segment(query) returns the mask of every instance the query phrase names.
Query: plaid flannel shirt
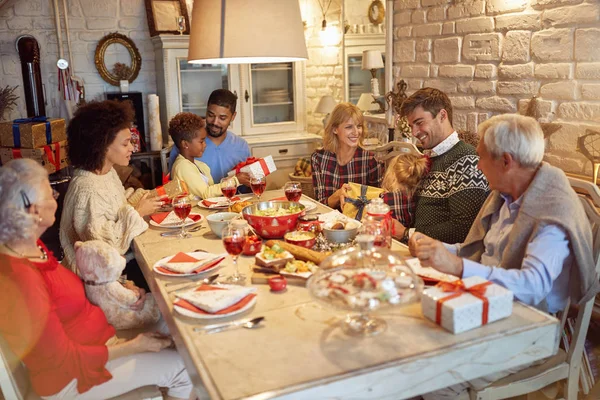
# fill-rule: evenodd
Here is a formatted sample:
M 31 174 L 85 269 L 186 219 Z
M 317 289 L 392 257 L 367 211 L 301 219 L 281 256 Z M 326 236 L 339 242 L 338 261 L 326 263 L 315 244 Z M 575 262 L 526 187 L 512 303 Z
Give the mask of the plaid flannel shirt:
M 353 157 L 349 163 L 343 166 L 339 165 L 335 153 L 321 149 L 314 151 L 311 157 L 311 163 L 313 171 L 313 183 L 317 200 L 327 206 L 327 199 L 337 190 L 341 188 L 343 184 L 351 182 L 377 187 L 381 187 L 383 176 L 384 168 L 383 164 L 376 161 L 373 153 L 358 147 Z
M 398 191 L 394 192 L 386 192 L 381 194 L 380 196 L 383 200 L 390 208 L 392 212 L 392 217 L 401 223 L 407 228 L 411 227 L 413 220 L 415 208 L 415 203 L 413 195 L 405 191 Z

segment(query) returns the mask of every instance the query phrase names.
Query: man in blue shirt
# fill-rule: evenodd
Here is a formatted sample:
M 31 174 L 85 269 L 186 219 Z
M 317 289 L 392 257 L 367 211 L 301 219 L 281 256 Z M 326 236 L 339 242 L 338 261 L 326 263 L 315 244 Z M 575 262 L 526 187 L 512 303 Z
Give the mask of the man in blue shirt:
M 463 243 L 449 245 L 430 238 L 422 233 L 417 232 L 410 239 L 409 244 L 412 254 L 418 257 L 420 264 L 460 278 L 479 276 L 510 289 L 517 300 L 551 313 L 564 309 L 570 296 L 571 303 L 582 304 L 594 297 L 598 290 L 598 278 L 592 256 L 592 235 L 589 221 L 581 204 L 563 171 L 542 161 L 544 154 L 544 136 L 538 123 L 533 118 L 516 115 L 499 115 L 479 124 L 478 131 L 481 138 L 477 150 L 479 157 L 478 167 L 485 175 L 493 191 L 483 205 Z M 504 371 L 424 395 L 425 400 L 468 399 L 469 386 L 481 390 L 493 382 L 526 367 L 522 366 L 508 371 Z
M 206 148 L 203 155 L 197 159 L 208 165 L 211 171 L 211 175 L 215 183 L 217 183 L 240 162 L 244 161 L 251 156 L 249 145 L 245 140 L 227 129 L 236 116 L 236 108 L 237 96 L 228 90 L 224 89 L 217 89 L 210 94 L 208 101 L 206 118 L 207 128 Z M 250 187 L 250 176 L 246 173 L 240 173 L 237 176 L 241 184 Z M 172 166 L 175 159 L 179 153 L 178 148 L 175 145 L 171 151 L 169 165 Z

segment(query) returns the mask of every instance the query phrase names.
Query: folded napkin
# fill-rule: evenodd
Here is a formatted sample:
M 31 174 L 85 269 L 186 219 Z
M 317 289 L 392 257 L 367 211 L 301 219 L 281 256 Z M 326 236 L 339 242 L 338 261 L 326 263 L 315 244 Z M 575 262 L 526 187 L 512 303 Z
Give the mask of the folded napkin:
M 416 258 L 411 258 L 405 260 L 414 273 L 423 279 L 425 284 L 429 285 L 432 284 L 436 284 L 439 282 L 452 282 L 458 280 L 459 278 L 455 276 L 443 273 L 431 267 L 422 267 L 418 259 Z
M 207 285 L 203 285 L 192 291 L 187 291 L 177 295 L 178 299 L 174 304 L 195 312 L 207 314 L 227 314 L 242 308 L 250 302 L 256 295 L 256 287 L 243 287 L 235 285 L 223 285 L 217 286 Z
M 227 200 L 225 200 L 217 202 L 210 201 L 205 199 L 206 200 L 202 200 L 203 205 L 210 208 L 218 208 L 227 207 L 229 204 Z M 241 198 L 236 196 L 231 199 L 232 202 L 235 202 L 241 200 Z
M 171 225 L 181 223 L 181 219 L 172 211 L 169 212 L 162 212 L 151 215 L 150 218 L 155 222 L 160 225 L 164 223 L 164 224 Z M 200 214 L 190 214 L 187 218 L 193 220 L 191 221 L 198 222 L 202 218 Z
M 211 255 L 210 257 L 203 259 L 197 259 L 183 252 L 179 252 L 169 260 L 160 264 L 156 269 L 160 271 L 160 272 L 176 274 L 183 274 L 198 273 L 210 268 L 218 264 L 225 259 L 226 254 Z

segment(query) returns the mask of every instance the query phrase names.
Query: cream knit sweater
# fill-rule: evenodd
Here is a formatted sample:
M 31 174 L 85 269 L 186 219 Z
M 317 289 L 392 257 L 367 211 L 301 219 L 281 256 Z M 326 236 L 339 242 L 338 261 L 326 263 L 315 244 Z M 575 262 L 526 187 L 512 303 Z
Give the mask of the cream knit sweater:
M 60 226 L 60 239 L 65 255 L 63 265 L 76 273 L 74 245 L 75 241 L 101 240 L 116 248 L 122 256 L 129 250 L 132 239 L 148 229 L 148 225 L 135 209 L 127 200 L 133 194 L 133 189 L 125 190 L 115 170 L 111 169 L 106 175 L 98 175 L 92 172 L 76 169 L 65 198 Z

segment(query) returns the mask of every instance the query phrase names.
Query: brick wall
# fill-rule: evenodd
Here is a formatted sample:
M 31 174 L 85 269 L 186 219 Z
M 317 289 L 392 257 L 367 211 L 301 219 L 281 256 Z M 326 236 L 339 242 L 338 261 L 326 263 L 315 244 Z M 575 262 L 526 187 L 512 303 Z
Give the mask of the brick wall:
M 576 148 L 576 139 L 590 129 L 600 132 L 600 2 L 596 0 L 396 0 L 394 4 L 394 80 L 404 79 L 408 84 L 409 92 L 428 85 L 448 92 L 454 104 L 454 128 L 475 131 L 477 124 L 495 114 L 524 111 L 530 98 L 538 95 L 541 120 L 559 123 L 563 126 L 547 140 L 547 161 L 569 172 L 591 174 L 591 164 Z
M 148 31 L 144 0 L 68 0 L 70 32 L 75 69 L 74 74 L 85 79 L 86 99 L 103 98 L 105 92 L 120 89 L 103 81 L 94 66 L 94 54 L 98 41 L 106 34 L 117 31 L 131 38 L 137 46 L 142 58 L 142 66 L 139 76 L 130 86 L 130 91 L 140 91 L 145 94 L 156 93 L 154 54 Z M 41 70 L 47 101 L 46 109 L 48 116 L 58 116 L 59 98 L 57 90 L 57 74 L 58 44 L 54 21 L 54 13 L 51 0 L 9 0 L 4 7 L 0 8 L 0 58 L 3 72 L 0 76 L 0 87 L 20 85 L 16 92 L 20 96 L 18 108 L 9 115 L 5 115 L 5 119 L 12 119 L 26 116 L 20 61 L 15 48 L 15 39 L 22 34 L 31 34 L 38 40 L 41 52 Z M 65 52 L 67 52 L 66 36 L 63 28 L 63 39 Z M 59 7 L 62 13 L 62 1 L 58 1 Z

